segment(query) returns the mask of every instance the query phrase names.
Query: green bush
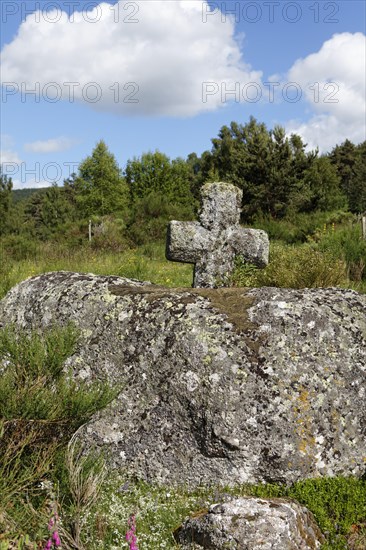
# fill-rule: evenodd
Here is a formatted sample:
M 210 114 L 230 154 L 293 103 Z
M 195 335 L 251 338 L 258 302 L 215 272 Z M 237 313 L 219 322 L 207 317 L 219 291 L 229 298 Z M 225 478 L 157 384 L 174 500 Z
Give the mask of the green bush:
M 280 240 L 288 244 L 303 242 L 306 240 L 306 235 L 302 228 L 298 227 L 294 222 L 288 219 L 278 220 L 268 217 L 259 217 L 253 225 L 253 227 L 266 231 L 271 241 L 274 240 Z
M 118 253 L 123 252 L 129 248 L 129 242 L 125 236 L 125 224 L 124 219 L 108 217 L 104 217 L 97 221 L 92 226 L 92 232 L 91 249 L 97 251 L 109 251 Z
M 163 240 L 166 236 L 166 231 L 168 222 L 174 219 L 181 220 L 189 220 L 194 218 L 194 209 L 195 205 L 187 206 L 178 203 L 174 203 L 161 193 L 153 192 L 147 196 L 136 200 L 133 205 L 127 229 L 127 235 L 134 245 L 139 246 L 145 244 Z
M 270 217 L 258 216 L 253 226 L 254 227 L 265 230 L 268 234 L 271 240 L 280 240 L 288 244 L 303 243 L 307 241 L 309 237 L 323 232 L 324 228 L 334 225 L 338 226 L 351 221 L 355 217 L 348 212 L 340 210 L 332 212 L 323 212 L 319 211 L 308 213 L 294 213 L 281 220 L 278 220 Z
M 366 280 L 366 240 L 362 238 L 361 224 L 357 224 L 349 225 L 338 229 L 336 228 L 323 232 L 319 239 L 318 246 L 319 250 L 329 253 L 336 257 L 345 261 L 347 265 L 348 276 L 352 281 L 359 282 L 363 279 Z
M 261 270 L 238 259 L 232 278 L 232 285 L 237 286 L 259 287 L 266 286 L 293 288 L 331 287 L 347 284 L 347 275 L 345 262 L 335 258 L 331 253 L 318 251 L 308 244 L 297 246 L 284 245 L 278 242 L 273 242 L 271 246 L 270 261 L 267 267 Z
M 13 327 L 8 327 L 0 331 L 0 532 L 7 534 L 8 538 L 29 535 L 35 540 L 42 539 L 47 521 L 48 508 L 47 495 L 41 488 L 41 482 L 50 477 L 57 454 L 65 447 L 72 434 L 98 410 L 104 408 L 117 394 L 120 388 L 113 388 L 104 383 L 96 382 L 88 385 L 82 381 L 77 383 L 64 370 L 64 362 L 74 352 L 79 333 L 71 326 L 61 329 L 50 328 L 43 336 L 36 332 L 28 334 Z
M 39 249 L 39 243 L 35 240 L 31 238 L 24 234 L 20 234 L 18 235 L 14 234 L 12 235 L 8 235 L 2 238 L 1 243 L 2 254 L 6 257 L 13 260 L 18 261 L 23 259 L 27 259 L 36 257 Z

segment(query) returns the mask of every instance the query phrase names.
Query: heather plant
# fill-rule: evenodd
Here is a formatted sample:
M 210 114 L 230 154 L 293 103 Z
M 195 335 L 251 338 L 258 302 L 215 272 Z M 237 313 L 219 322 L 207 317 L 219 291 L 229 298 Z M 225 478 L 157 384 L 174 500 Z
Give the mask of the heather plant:
M 59 518 L 57 512 L 54 512 L 50 519 L 47 528 L 48 526 L 49 533 L 50 531 L 49 537 L 44 548 L 44 550 L 52 550 L 52 549 L 61 547 L 61 540 L 58 531 L 58 522 Z
M 43 540 L 47 535 L 45 530 L 50 518 L 50 505 L 54 506 L 55 498 L 44 488 L 50 483 L 58 484 L 55 462 L 65 461 L 65 449 L 70 438 L 96 411 L 105 407 L 119 392 L 121 388 L 111 388 L 108 384 L 96 382 L 89 385 L 82 381 L 76 382 L 64 369 L 65 360 L 72 355 L 77 344 L 78 332 L 70 325 L 63 328 L 51 328 L 42 335 L 37 332 L 27 333 L 12 326 L 0 330 L 0 533 L 5 533 L 9 540 L 19 540 L 27 535 L 33 540 Z M 55 536 L 51 535 L 52 544 L 56 544 Z M 74 464 L 74 473 L 78 471 Z
M 71 324 L 62 329 L 51 328 L 44 335 L 34 332 L 29 335 L 10 326 L 0 331 L 0 358 L 3 366 L 0 381 L 0 417 L 8 424 L 17 420 L 39 423 L 53 423 L 57 426 L 67 426 L 67 433 L 72 433 L 95 412 L 106 405 L 116 394 L 109 386 L 97 382 L 90 386 L 82 381 L 75 381 L 63 368 L 64 362 L 74 351 L 78 336 L 77 331 Z

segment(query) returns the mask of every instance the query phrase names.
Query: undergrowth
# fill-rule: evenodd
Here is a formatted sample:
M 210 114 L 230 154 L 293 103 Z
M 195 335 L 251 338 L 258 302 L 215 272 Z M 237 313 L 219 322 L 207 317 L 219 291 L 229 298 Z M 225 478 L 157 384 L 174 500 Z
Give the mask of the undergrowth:
M 107 476 L 105 457 L 92 451 L 88 454 L 75 442 L 74 433 L 97 411 L 104 408 L 121 390 L 99 382 L 88 385 L 81 381 L 76 382 L 64 368 L 65 360 L 72 356 L 78 346 L 78 332 L 72 325 L 62 328 L 52 327 L 42 335 L 38 332 L 28 333 L 10 327 L 0 330 L 0 550 L 42 548 L 50 535 L 47 525 L 52 517 L 62 518 L 57 522 L 63 550 L 128 549 L 125 537 L 129 516 L 136 514 L 139 550 L 176 549 L 173 533 L 185 517 L 233 495 L 276 496 L 295 498 L 310 509 L 327 538 L 323 550 L 366 550 L 366 481 L 340 477 L 301 481 L 290 487 L 275 485 L 244 486 L 233 488 L 201 487 L 192 492 L 187 489 L 156 486 L 114 475 Z M 272 286 L 298 288 L 340 286 L 366 292 L 366 241 L 362 240 L 359 226 L 343 213 L 326 214 L 278 222 L 262 220 L 261 228 L 267 229 L 276 240 L 271 240 L 270 263 L 266 269 L 261 270 L 238 260 L 232 283 L 238 286 Z M 14 285 L 27 277 L 50 271 L 64 270 L 110 274 L 150 281 L 167 286 L 190 287 L 192 280 L 192 266 L 165 261 L 164 242 L 148 242 L 134 250 L 102 250 L 88 245 L 72 250 L 48 242 L 32 244 L 31 254 L 26 244 L 20 243 L 14 254 L 0 247 L 0 299 Z
M 273 287 L 296 288 L 347 286 L 347 267 L 345 261 L 336 258 L 327 251 L 321 252 L 315 249 L 309 244 L 298 246 L 289 245 L 285 246 L 277 242 L 272 242 L 270 250 L 270 261 L 266 269 L 259 269 L 252 265 L 246 263 L 239 257 L 236 262 L 236 268 L 233 274 L 232 279 L 234 286 L 253 287 L 261 287 L 266 286 Z
M 233 496 L 284 497 L 295 498 L 311 510 L 327 539 L 324 550 L 364 549 L 366 537 L 366 480 L 340 477 L 301 481 L 290 487 L 267 484 L 230 487 L 200 487 L 194 490 L 153 485 L 125 477 L 120 473 L 107 475 L 105 456 L 91 449 L 87 454 L 75 438 L 75 433 L 96 411 L 105 407 L 121 389 L 97 382 L 88 386 L 83 382 L 76 383 L 64 369 L 65 360 L 74 353 L 78 340 L 78 333 L 72 325 L 62 328 L 51 328 L 41 335 L 37 332 L 27 333 L 8 327 L 0 332 L 0 550 L 45 548 L 46 540 L 51 540 L 50 525 L 56 529 L 64 550 L 129 549 L 125 536 L 131 514 L 136 515 L 138 544 L 139 550 L 175 549 L 174 531 L 186 517 L 217 502 L 222 502 Z
M 46 529 L 50 512 L 50 497 L 48 488 L 59 485 L 59 479 L 55 478 L 55 464 L 64 463 L 68 444 L 77 429 L 91 418 L 95 412 L 106 407 L 121 389 L 96 381 L 88 385 L 85 381 L 76 381 L 63 368 L 66 359 L 72 355 L 77 344 L 78 332 L 70 325 L 63 328 L 51 328 L 42 335 L 38 332 L 27 333 L 10 326 L 0 331 L 0 534 L 0 540 L 26 540 L 27 536 L 39 541 L 47 535 Z
M 90 548 L 127 549 L 124 533 L 131 513 L 136 514 L 138 544 L 139 550 L 178 549 L 174 539 L 174 532 L 186 517 L 197 514 L 199 510 L 207 510 L 212 504 L 226 501 L 234 496 L 251 496 L 265 498 L 282 497 L 295 499 L 310 509 L 327 540 L 321 550 L 344 550 L 348 548 L 354 550 L 365 550 L 366 530 L 366 480 L 358 480 L 351 477 L 323 478 L 298 482 L 289 487 L 274 484 L 246 485 L 231 487 L 202 486 L 192 490 L 182 487 L 176 488 L 148 484 L 142 481 L 127 480 L 120 476 L 108 479 L 102 492 L 97 513 L 90 516 L 91 522 L 89 528 L 94 537 L 89 540 Z
M 316 212 L 312 214 L 298 214 L 283 220 L 259 218 L 254 226 L 268 231 L 271 245 L 269 266 L 263 270 L 258 270 L 239 261 L 233 277 L 233 284 L 239 286 L 273 286 L 297 288 L 331 286 L 338 286 L 366 292 L 366 240 L 362 239 L 360 222 L 347 211 L 331 212 Z M 47 241 L 27 241 L 22 235 L 13 235 L 0 239 L 0 299 L 15 285 L 28 277 L 48 272 L 61 270 L 117 276 L 139 279 L 170 287 L 190 287 L 193 279 L 193 265 L 167 261 L 165 257 L 165 241 L 148 241 L 135 248 L 111 247 L 106 233 L 94 236 L 92 242 L 71 247 L 66 243 Z

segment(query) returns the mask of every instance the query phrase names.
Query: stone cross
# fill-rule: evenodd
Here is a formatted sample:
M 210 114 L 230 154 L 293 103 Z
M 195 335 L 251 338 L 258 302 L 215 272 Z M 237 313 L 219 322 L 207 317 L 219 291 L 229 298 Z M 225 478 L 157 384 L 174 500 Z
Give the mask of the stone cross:
M 268 234 L 262 230 L 246 229 L 239 226 L 241 209 L 242 191 L 233 185 L 219 182 L 205 184 L 201 190 L 201 199 L 202 205 L 199 217 L 199 222 L 187 222 L 171 221 L 168 226 L 166 255 L 168 260 L 191 263 L 195 264 L 193 287 L 199 287 L 214 288 L 227 285 L 234 266 L 235 257 L 240 256 L 246 261 L 263 268 L 268 264 L 269 246 Z

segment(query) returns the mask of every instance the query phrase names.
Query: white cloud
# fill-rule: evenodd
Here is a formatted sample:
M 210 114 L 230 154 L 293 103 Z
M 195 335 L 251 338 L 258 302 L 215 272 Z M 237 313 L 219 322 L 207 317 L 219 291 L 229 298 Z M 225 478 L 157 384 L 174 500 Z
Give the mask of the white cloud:
M 289 71 L 287 79 L 300 85 L 305 97 L 313 112 L 307 122 L 290 121 L 286 126 L 287 131 L 300 134 L 311 148 L 318 146 L 321 151 L 327 152 L 338 143 L 342 142 L 347 138 L 356 143 L 366 140 L 365 71 L 366 61 L 365 57 L 366 49 L 365 35 L 358 33 L 346 33 L 336 34 L 329 40 L 325 42 L 319 51 L 296 61 Z
M 0 163 L 1 165 L 12 164 L 20 164 L 21 160 L 16 152 L 8 149 L 1 149 L 0 152 Z
M 5 134 L 0 134 L 0 165 L 4 166 L 2 165 L 9 163 L 16 164 L 20 164 L 21 160 L 18 154 L 14 149 L 14 141 L 11 135 Z
M 75 144 L 75 140 L 63 137 L 52 139 L 42 141 L 37 141 L 25 144 L 24 147 L 27 152 L 40 153 L 48 153 L 59 152 L 64 151 L 70 148 Z
M 204 19 L 201 11 L 209 9 L 206 2 L 154 0 L 129 3 L 125 0 L 120 0 L 115 7 L 103 2 L 93 12 L 75 13 L 72 18 L 65 12 L 49 12 L 46 17 L 40 13 L 29 15 L 21 25 L 17 37 L 2 50 L 3 82 L 11 82 L 31 89 L 39 85 L 41 96 L 50 99 L 57 98 L 57 92 L 68 101 L 74 94 L 75 100 L 82 101 L 97 109 L 124 114 L 149 115 L 192 116 L 205 111 L 211 111 L 225 104 L 221 98 L 221 86 L 234 87 L 238 81 L 243 86 L 249 82 L 259 82 L 262 74 L 253 70 L 242 60 L 239 42 L 235 37 L 235 18 L 228 18 L 226 24 L 222 24 L 220 17 L 207 15 Z M 206 102 L 202 102 L 202 87 L 204 82 L 216 82 L 219 88 Z M 138 6 L 138 12 L 131 14 L 131 5 Z M 126 19 L 136 19 L 137 23 L 128 23 Z M 97 98 L 100 91 L 101 97 L 94 103 L 90 101 Z M 74 87 L 64 83 L 78 83 Z M 100 18 L 95 24 L 89 21 Z
M 17 179 L 12 178 L 13 184 L 13 189 L 35 188 L 39 188 L 50 187 L 51 183 L 48 181 L 32 179 L 25 181 L 24 181 Z

